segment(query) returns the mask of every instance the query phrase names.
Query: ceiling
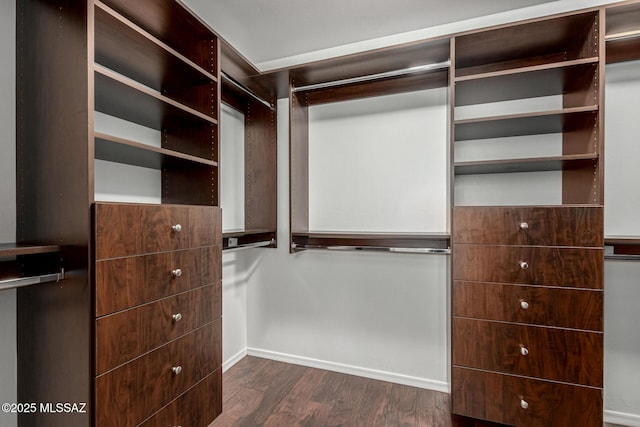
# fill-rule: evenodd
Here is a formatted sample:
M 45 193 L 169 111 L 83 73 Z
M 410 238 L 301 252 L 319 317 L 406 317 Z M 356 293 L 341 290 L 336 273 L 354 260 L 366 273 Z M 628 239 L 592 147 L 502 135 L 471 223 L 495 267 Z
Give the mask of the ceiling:
M 250 61 L 257 65 L 273 63 L 278 60 L 384 37 L 537 5 L 553 2 L 557 0 L 350 0 L 183 0 L 184 4 L 195 12 Z

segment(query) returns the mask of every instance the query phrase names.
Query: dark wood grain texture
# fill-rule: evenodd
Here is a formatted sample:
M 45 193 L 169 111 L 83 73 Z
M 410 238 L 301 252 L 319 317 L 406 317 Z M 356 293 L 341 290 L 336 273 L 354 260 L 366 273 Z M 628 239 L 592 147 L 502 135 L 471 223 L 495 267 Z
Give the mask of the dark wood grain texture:
M 140 427 L 155 427 L 182 426 L 205 427 L 222 412 L 222 369 L 218 369 L 189 390 L 180 396 L 149 419 L 140 425 Z
M 99 375 L 181 336 L 221 317 L 221 284 L 196 289 L 122 312 L 97 319 L 96 324 L 96 374 Z M 175 315 L 179 315 L 180 319 L 174 319 Z
M 308 109 L 308 103 L 304 93 L 296 93 L 291 90 L 289 116 L 290 120 L 289 129 L 290 137 L 289 158 L 290 164 L 289 177 L 290 187 L 289 191 L 290 207 L 290 233 L 301 231 L 307 231 L 309 227 L 309 194 L 308 173 L 309 165 L 308 152 L 309 148 Z M 290 243 L 293 243 L 293 238 L 290 234 Z
M 96 403 L 96 427 L 113 426 L 136 425 L 148 417 L 221 366 L 221 320 L 217 320 L 144 356 L 96 378 L 96 395 L 101 397 Z M 179 365 L 182 369 L 179 374 L 174 374 L 171 369 Z
M 561 427 L 572 426 L 599 427 L 603 425 L 602 389 L 592 388 L 531 379 L 462 368 L 452 367 L 452 406 L 455 413 L 506 424 L 527 427 Z M 529 405 L 524 410 L 521 405 L 522 399 Z
M 112 203 L 98 203 L 95 208 L 96 222 L 96 259 L 103 259 L 215 245 L 221 241 L 221 216 L 219 208 L 193 206 L 116 204 Z M 181 231 L 176 231 L 171 228 L 177 225 L 181 225 Z
M 591 289 L 603 289 L 603 250 L 595 248 L 580 248 L 529 246 L 507 246 L 491 245 L 453 244 L 452 276 L 454 280 L 545 285 Z
M 111 313 L 205 285 L 218 283 L 221 279 L 221 248 L 217 246 L 209 246 L 202 248 L 155 254 L 151 255 L 104 260 L 96 263 L 96 316 L 103 316 Z M 181 276 L 177 277 L 171 273 L 176 269 L 181 269 Z
M 453 209 L 453 243 L 502 244 L 526 245 L 565 246 L 586 246 L 601 247 L 603 243 L 603 207 L 579 207 L 567 206 L 545 207 L 459 207 Z M 522 223 L 526 223 L 526 229 L 521 228 Z
M 452 288 L 452 315 L 457 316 L 489 320 L 551 326 L 586 330 L 603 331 L 603 306 L 604 292 L 587 290 L 552 288 L 547 287 L 477 282 L 453 281 Z
M 502 323 L 454 317 L 452 321 L 452 345 L 455 350 L 452 354 L 452 366 L 468 367 L 502 373 L 506 373 L 602 388 L 603 384 L 603 334 L 599 332 L 590 332 Z

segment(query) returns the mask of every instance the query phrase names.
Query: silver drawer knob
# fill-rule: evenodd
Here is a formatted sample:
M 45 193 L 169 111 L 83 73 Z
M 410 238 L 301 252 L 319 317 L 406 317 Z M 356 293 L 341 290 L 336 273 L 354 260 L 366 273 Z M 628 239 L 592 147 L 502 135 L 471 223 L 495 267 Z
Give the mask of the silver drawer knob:
M 177 313 L 172 315 L 172 320 L 175 322 L 179 322 L 183 317 L 181 313 Z
M 176 224 L 171 227 L 174 232 L 181 232 L 182 228 L 181 224 Z
M 529 226 L 527 222 L 521 222 L 520 225 L 520 229 L 522 230 L 526 230 L 530 227 Z
M 529 308 L 529 303 L 526 301 L 522 300 L 521 302 L 520 300 L 520 305 L 521 309 L 526 310 Z
M 521 355 L 526 356 L 529 354 L 529 350 L 524 346 L 521 345 L 520 347 L 520 351 Z
M 527 409 L 529 406 L 528 402 L 523 399 L 521 399 L 520 404 L 521 408 L 523 409 Z
M 519 264 L 520 268 L 523 270 L 527 270 L 529 268 L 529 264 L 525 261 L 521 261 Z
M 173 269 L 175 270 L 171 270 L 173 271 L 171 272 L 174 277 L 180 277 L 182 274 L 182 270 L 180 269 Z
M 174 375 L 178 375 L 182 372 L 183 368 L 180 366 L 176 366 L 171 368 L 172 372 Z

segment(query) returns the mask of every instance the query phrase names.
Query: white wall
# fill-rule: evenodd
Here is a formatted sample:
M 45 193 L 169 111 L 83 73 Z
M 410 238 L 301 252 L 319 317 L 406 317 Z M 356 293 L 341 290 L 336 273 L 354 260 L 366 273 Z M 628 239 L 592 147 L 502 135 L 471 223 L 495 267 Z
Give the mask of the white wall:
M 640 236 L 640 226 L 638 213 L 640 209 L 640 194 L 637 185 L 640 180 L 640 145 L 637 140 L 640 130 L 640 61 L 608 65 L 606 69 L 605 150 L 605 235 L 619 235 Z M 605 408 L 608 419 L 629 425 L 640 426 L 640 388 L 638 384 L 640 368 L 640 339 L 638 339 L 637 326 L 640 322 L 640 288 L 637 281 L 640 276 L 640 262 L 606 260 L 605 265 Z
M 287 245 L 288 235 L 288 190 L 288 100 L 278 100 L 278 131 L 278 235 L 279 247 L 275 250 L 252 250 L 248 274 L 248 337 L 249 353 L 340 370 L 443 390 L 447 389 L 448 365 L 447 256 L 309 251 L 290 256 Z
M 0 212 L 0 242 L 14 242 L 16 237 L 15 164 L 15 22 L 15 1 L 3 0 L 0 4 L 0 57 L 2 61 L 0 68 L 0 154 Z M 15 291 L 1 291 L 0 296 L 0 362 L 0 403 L 9 402 L 16 402 L 17 397 L 16 386 L 17 380 L 16 371 L 17 367 L 16 340 L 16 306 Z M 17 419 L 14 415 L 0 414 L 0 425 L 4 427 L 12 427 L 17 425 Z

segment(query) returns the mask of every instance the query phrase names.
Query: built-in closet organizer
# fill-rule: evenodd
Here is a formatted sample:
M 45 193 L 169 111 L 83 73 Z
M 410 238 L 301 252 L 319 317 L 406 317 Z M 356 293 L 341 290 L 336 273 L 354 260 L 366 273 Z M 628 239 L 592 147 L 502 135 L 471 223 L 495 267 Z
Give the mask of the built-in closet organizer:
M 520 23 L 455 37 L 452 42 L 453 82 L 453 134 L 454 200 L 452 232 L 452 408 L 456 414 L 517 426 L 601 426 L 603 414 L 603 186 L 601 114 L 602 108 L 603 35 L 600 29 L 603 18 L 597 10 Z
M 207 426 L 221 411 L 221 212 L 218 206 L 218 125 L 220 94 L 219 43 L 216 35 L 176 1 L 165 0 L 135 1 L 51 1 L 21 0 L 17 2 L 18 133 L 17 138 L 18 242 L 47 241 L 59 246 L 66 270 L 64 282 L 22 289 L 18 295 L 18 397 L 21 402 L 86 402 L 83 412 L 19 414 L 20 426 L 159 426 L 172 425 Z
M 349 250 L 367 250 L 421 253 L 448 253 L 449 235 L 447 228 L 447 198 L 449 177 L 447 171 L 447 87 L 449 83 L 449 39 L 441 38 L 395 50 L 344 57 L 294 69 L 289 71 L 290 132 L 290 249 L 292 253 L 312 249 Z M 405 212 L 428 211 L 424 204 L 433 209 L 435 219 L 431 221 L 423 215 L 411 228 L 403 229 Z M 424 104 L 434 108 L 442 108 L 442 119 L 434 124 L 433 116 L 412 116 L 413 110 L 424 114 Z M 432 171 L 436 178 L 431 182 L 423 176 L 408 178 L 405 171 Z M 395 213 L 374 224 L 368 220 L 383 212 L 395 209 Z M 407 120 L 405 116 L 413 118 L 406 128 L 398 130 L 398 121 Z M 413 154 L 407 140 L 420 146 L 420 154 Z M 331 218 L 318 221 L 320 213 L 332 212 Z M 410 201 L 397 199 L 398 194 L 409 194 Z M 399 160 L 403 152 L 401 146 L 409 149 L 410 154 Z M 364 125 L 364 117 L 373 117 L 371 126 Z M 338 196 L 326 198 L 320 197 L 330 193 Z M 416 130 L 416 123 L 428 128 Z M 378 134 L 373 135 L 372 129 L 379 129 Z M 429 129 L 425 122 L 437 127 Z M 314 133 L 314 126 L 323 129 Z M 364 194 L 375 200 L 365 200 Z M 392 105 L 398 110 L 389 112 Z M 320 182 L 326 187 L 319 190 Z

